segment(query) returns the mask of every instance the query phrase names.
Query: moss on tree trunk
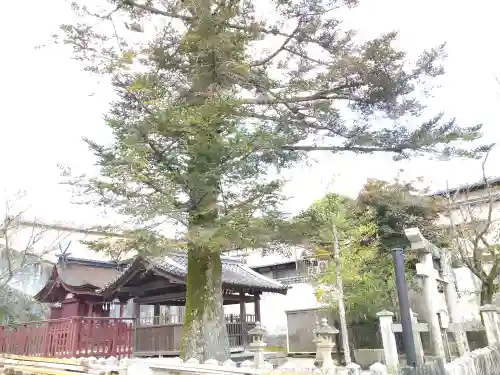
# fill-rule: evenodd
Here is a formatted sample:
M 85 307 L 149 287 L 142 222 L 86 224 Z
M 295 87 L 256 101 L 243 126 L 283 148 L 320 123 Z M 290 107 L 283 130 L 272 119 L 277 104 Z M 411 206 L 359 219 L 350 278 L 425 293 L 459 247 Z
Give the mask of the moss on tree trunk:
M 186 359 L 195 358 L 202 360 L 212 358 L 222 361 L 227 360 L 230 355 L 228 337 L 224 318 L 221 275 L 222 269 L 220 253 L 204 251 L 199 249 L 191 249 L 188 253 L 188 264 L 186 310 L 181 349 L 181 356 Z

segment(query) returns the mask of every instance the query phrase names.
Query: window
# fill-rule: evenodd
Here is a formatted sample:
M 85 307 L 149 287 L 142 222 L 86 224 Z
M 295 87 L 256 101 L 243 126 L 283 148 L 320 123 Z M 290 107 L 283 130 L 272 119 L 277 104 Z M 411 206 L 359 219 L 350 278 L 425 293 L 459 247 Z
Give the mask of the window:
M 42 264 L 40 263 L 36 263 L 32 265 L 32 271 L 34 276 L 36 277 L 40 277 L 42 274 Z

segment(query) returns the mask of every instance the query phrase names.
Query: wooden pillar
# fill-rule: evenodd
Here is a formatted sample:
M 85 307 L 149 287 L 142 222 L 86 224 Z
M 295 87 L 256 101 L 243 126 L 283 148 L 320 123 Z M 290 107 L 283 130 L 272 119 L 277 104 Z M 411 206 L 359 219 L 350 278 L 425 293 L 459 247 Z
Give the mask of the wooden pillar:
M 246 316 L 245 296 L 245 292 L 241 290 L 240 295 L 240 327 L 242 335 L 241 336 L 241 345 L 245 347 L 247 343 L 247 337 Z
M 261 322 L 262 324 L 261 318 L 260 299 L 260 293 L 256 293 L 254 296 L 254 303 L 255 321 L 257 322 Z
M 138 340 L 137 336 L 138 334 L 137 327 L 140 326 L 140 303 L 134 300 L 134 306 L 133 317 L 134 319 L 132 337 L 132 356 L 134 357 L 136 352 L 138 351 Z
M 138 322 L 140 318 L 140 303 L 135 301 L 134 302 L 134 312 L 133 316 L 137 321 Z
M 80 348 L 80 335 L 82 319 L 76 318 L 75 319 L 71 319 L 71 335 L 72 339 L 71 348 L 72 357 L 76 358 L 78 354 L 78 352 Z
M 160 324 L 160 306 L 159 304 L 155 304 L 154 306 L 153 315 L 153 324 Z
M 119 309 L 119 317 L 122 318 L 124 313 L 125 303 L 121 301 L 120 300 Z

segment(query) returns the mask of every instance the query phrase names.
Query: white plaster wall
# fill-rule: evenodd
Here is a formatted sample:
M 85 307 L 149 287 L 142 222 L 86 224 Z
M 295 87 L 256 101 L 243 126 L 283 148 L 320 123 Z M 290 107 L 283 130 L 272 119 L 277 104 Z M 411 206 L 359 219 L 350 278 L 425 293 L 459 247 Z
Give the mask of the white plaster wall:
M 457 288 L 459 296 L 458 305 L 458 311 L 461 313 L 463 321 L 476 321 L 480 320 L 479 309 L 481 283 L 477 277 L 466 267 L 454 269 L 454 271 L 457 283 Z
M 466 267 L 462 267 L 454 269 L 455 277 L 457 281 L 457 289 L 459 297 L 457 304 L 457 308 L 461 315 L 464 322 L 469 322 L 478 321 L 480 318 L 478 310 L 479 306 L 479 299 L 480 283 L 477 277 L 470 272 Z M 425 301 L 421 290 L 410 290 L 409 295 L 410 305 L 413 311 L 419 315 L 419 321 L 425 321 Z M 438 310 L 447 310 L 445 297 L 444 293 L 436 293 L 435 301 Z M 420 281 L 416 279 L 417 285 L 419 285 Z M 500 299 L 498 302 L 500 308 Z

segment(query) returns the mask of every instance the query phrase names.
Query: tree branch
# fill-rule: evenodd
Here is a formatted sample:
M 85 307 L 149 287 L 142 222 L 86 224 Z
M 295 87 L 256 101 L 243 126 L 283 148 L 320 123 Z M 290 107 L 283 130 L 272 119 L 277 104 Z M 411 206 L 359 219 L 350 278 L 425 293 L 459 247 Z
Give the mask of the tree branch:
M 241 104 L 260 105 L 285 104 L 306 102 L 313 101 L 323 100 L 327 101 L 340 100 L 354 101 L 362 103 L 370 104 L 368 101 L 356 96 L 352 95 L 343 95 L 339 94 L 333 95 L 337 89 L 321 91 L 311 95 L 301 96 L 288 97 L 276 98 L 271 97 L 257 98 L 251 99 L 253 98 L 241 99 Z
M 407 149 L 411 149 L 411 147 L 374 147 L 352 146 L 326 146 L 304 145 L 286 145 L 281 148 L 285 150 L 300 151 L 327 151 L 338 152 L 347 151 L 363 153 L 380 152 L 386 152 L 401 153 Z
M 186 21 L 190 21 L 189 22 L 194 20 L 194 18 L 190 16 L 181 15 L 176 13 L 165 11 L 155 8 L 149 6 L 144 4 L 140 4 L 132 0 L 123 0 L 123 4 L 126 5 L 147 11 L 153 14 L 174 18 Z
M 286 38 L 284 42 L 275 52 L 271 54 L 267 57 L 263 59 L 250 63 L 250 67 L 255 67 L 267 64 L 269 62 L 273 59 L 281 52 L 285 50 L 286 50 L 286 46 L 293 38 L 299 30 L 301 25 L 301 21 L 299 21 L 297 26 L 293 32 Z

